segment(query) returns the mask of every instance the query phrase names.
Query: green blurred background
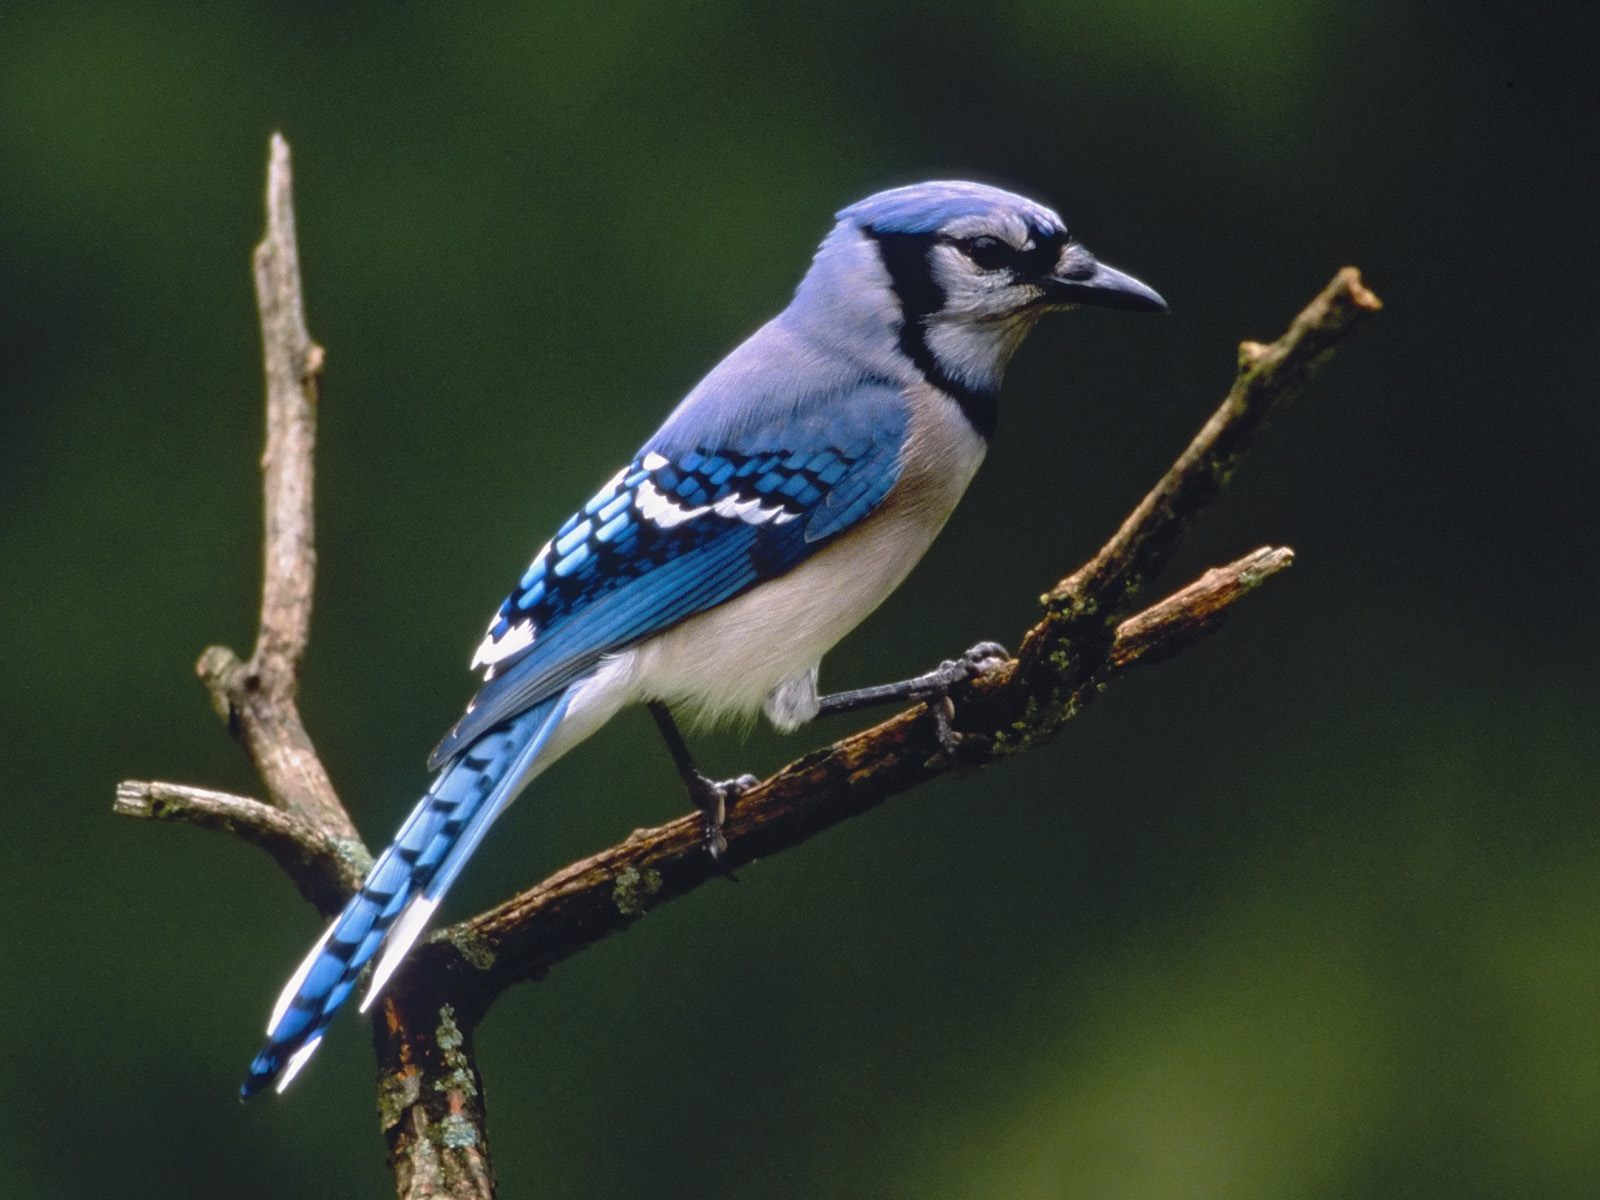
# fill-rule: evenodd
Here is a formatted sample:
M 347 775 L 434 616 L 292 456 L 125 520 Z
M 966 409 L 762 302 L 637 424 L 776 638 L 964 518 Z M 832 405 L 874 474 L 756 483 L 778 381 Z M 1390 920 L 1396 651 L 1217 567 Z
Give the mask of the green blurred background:
M 0 1052 L 11 1079 L 0 1196 L 346 1196 L 387 1194 L 365 1031 L 348 1018 L 290 1097 L 240 1107 L 232 1095 L 272 998 L 319 924 L 263 855 L 215 835 L 114 819 L 114 782 L 150 776 L 255 792 L 190 670 L 204 644 L 249 646 L 258 581 L 259 362 L 248 269 L 270 130 L 292 140 L 311 329 L 329 350 L 320 457 L 321 578 L 303 699 L 309 725 L 363 831 L 383 841 L 422 786 L 422 757 L 471 691 L 465 663 L 488 615 L 531 552 L 721 354 L 785 301 L 835 208 L 881 186 L 948 175 L 1004 183 L 1059 208 L 1088 246 L 1166 293 L 1170 320 L 1087 311 L 1042 327 L 1013 366 L 999 440 L 967 503 L 910 583 L 828 661 L 832 687 L 902 676 L 986 636 L 1014 643 L 1042 587 L 1094 548 L 1215 405 L 1241 336 L 1273 336 L 1340 264 L 1357 262 L 1389 306 L 1251 457 L 1164 584 L 1272 540 L 1300 559 L 1206 645 L 1124 682 L 1049 748 L 980 775 L 947 780 L 676 904 L 502 1001 L 479 1034 L 504 1197 L 1556 1197 L 1600 1194 L 1600 816 L 1595 801 L 1596 158 L 1600 108 L 1579 8 L 1353 0 L 1138 0 L 1088 7 L 1025 0 L 999 7 L 668 5 L 8 5 L 0 19 L 1 726 L 9 752 Z M 646 717 L 631 712 L 558 767 L 507 817 L 450 906 L 461 915 L 684 805 Z M 765 770 L 850 726 L 840 721 L 793 738 L 706 739 L 710 770 Z

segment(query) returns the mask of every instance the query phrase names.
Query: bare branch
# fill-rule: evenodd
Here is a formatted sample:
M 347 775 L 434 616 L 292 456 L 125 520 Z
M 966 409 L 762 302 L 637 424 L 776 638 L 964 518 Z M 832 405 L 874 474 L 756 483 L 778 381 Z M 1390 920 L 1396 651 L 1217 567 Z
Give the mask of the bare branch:
M 1046 596 L 1047 619 L 1034 629 L 1020 653 L 1024 675 L 1035 675 L 1041 663 L 1070 643 L 1109 636 L 1117 621 L 1133 609 L 1133 600 L 1145 580 L 1156 575 L 1172 556 L 1187 522 L 1219 495 L 1240 457 L 1273 414 L 1293 398 L 1326 362 L 1336 346 L 1361 320 L 1381 310 L 1381 301 L 1363 285 L 1357 268 L 1346 267 L 1313 299 L 1278 340 L 1268 345 L 1247 341 L 1240 345 L 1237 376 L 1226 398 L 1167 472 L 1090 562 L 1056 585 Z
M 1096 691 L 1091 685 L 1113 667 L 1110 651 L 1120 622 L 1133 611 L 1144 582 L 1158 573 L 1173 556 L 1187 522 L 1221 493 L 1239 458 L 1273 413 L 1299 392 L 1325 362 L 1341 339 L 1382 306 L 1353 267 L 1345 267 L 1272 344 L 1241 343 L 1236 378 L 1226 397 L 1193 440 L 1102 549 L 1089 562 L 1044 594 L 1045 616 L 1024 638 L 1010 685 L 988 700 L 983 720 L 993 727 L 1016 730 L 1028 745 L 1048 737 Z
M 121 815 L 165 821 L 176 821 L 229 834 L 263 849 L 275 859 L 306 897 L 326 916 L 338 911 L 357 888 L 371 860 L 360 844 L 339 841 L 302 819 L 256 800 L 221 792 L 165 782 L 126 781 L 118 785 L 114 811 Z
M 1223 619 L 1226 609 L 1260 584 L 1292 564 L 1294 557 L 1291 549 L 1264 547 L 1226 566 L 1209 570 L 1198 580 L 1118 625 L 1108 658 L 1113 671 L 1138 663 L 1156 662 L 1214 630 Z
M 313 463 L 318 382 L 325 352 L 312 342 L 305 322 L 296 236 L 289 148 L 281 134 L 271 139 L 266 197 L 267 229 L 253 256 L 255 288 L 260 315 L 268 404 L 267 438 L 262 463 L 265 479 L 263 596 L 260 629 L 252 663 L 265 688 L 293 692 L 295 670 L 308 642 L 315 566 L 313 523 Z
M 331 782 L 314 749 L 292 696 L 271 695 L 262 688 L 259 676 L 229 648 L 213 645 L 202 653 L 195 670 L 210 692 L 214 708 L 249 754 L 273 803 L 343 840 L 360 842 L 359 835 L 333 790 Z
M 298 665 L 308 640 L 315 567 L 313 528 L 313 463 L 319 378 L 325 354 L 309 337 L 304 317 L 295 231 L 289 149 L 281 135 L 272 135 L 266 194 L 266 232 L 254 255 L 254 273 L 262 333 L 267 395 L 267 439 L 263 458 L 265 547 L 261 622 L 255 649 L 247 664 L 225 647 L 208 647 L 195 667 L 220 715 L 246 747 L 274 804 L 320 829 L 336 840 L 359 844 L 359 836 L 336 793 L 298 713 L 296 700 Z

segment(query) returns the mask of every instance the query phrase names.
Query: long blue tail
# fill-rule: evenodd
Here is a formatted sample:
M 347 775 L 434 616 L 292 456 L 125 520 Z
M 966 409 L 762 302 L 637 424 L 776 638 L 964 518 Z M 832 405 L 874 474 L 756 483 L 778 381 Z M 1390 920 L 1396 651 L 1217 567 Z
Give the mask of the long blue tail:
M 510 799 L 565 714 L 571 688 L 481 736 L 445 767 L 402 826 L 392 844 L 377 859 L 356 895 L 329 927 L 285 987 L 269 1021 L 266 1045 L 252 1061 L 240 1095 L 247 1098 L 276 1078 L 280 1093 L 310 1057 L 339 1007 L 347 999 L 365 965 L 388 943 L 368 990 L 363 1009 L 372 1002 L 423 929 L 443 895 Z

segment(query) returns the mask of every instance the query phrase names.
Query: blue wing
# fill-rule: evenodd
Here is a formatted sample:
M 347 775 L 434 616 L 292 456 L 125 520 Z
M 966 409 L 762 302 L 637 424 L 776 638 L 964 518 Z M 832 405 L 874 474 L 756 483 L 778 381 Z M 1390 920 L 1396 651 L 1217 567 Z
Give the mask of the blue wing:
M 736 407 L 733 420 L 709 420 L 686 403 L 639 454 L 562 527 L 538 554 L 496 614 L 473 665 L 488 667 L 484 686 L 430 758 L 430 769 L 444 765 L 477 737 L 553 694 L 589 669 L 606 653 L 616 651 L 786 572 L 873 511 L 897 481 L 909 417 L 899 387 L 871 379 L 803 406 L 766 402 Z

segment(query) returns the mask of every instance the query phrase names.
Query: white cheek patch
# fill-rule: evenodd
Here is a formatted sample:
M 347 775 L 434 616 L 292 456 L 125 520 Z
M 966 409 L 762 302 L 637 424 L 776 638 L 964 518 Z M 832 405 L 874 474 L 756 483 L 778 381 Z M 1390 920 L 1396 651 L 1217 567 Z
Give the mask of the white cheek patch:
M 507 629 L 497 638 L 491 631 L 476 650 L 471 666 L 473 670 L 486 666 L 492 670 L 494 665 L 532 645 L 536 631 L 532 620 L 526 618 Z
M 937 247 L 931 262 L 933 278 L 944 294 L 944 304 L 929 328 L 968 325 L 977 331 L 976 341 L 981 342 L 989 336 L 981 327 L 986 324 L 1015 314 L 1039 293 L 1037 287 L 1016 281 L 1009 272 L 982 272 L 954 247 Z
M 686 506 L 664 493 L 653 482 L 647 481 L 640 485 L 636 494 L 636 503 L 641 515 L 660 528 L 671 528 L 711 512 L 728 519 L 736 519 L 753 526 L 766 523 L 781 524 L 796 518 L 799 514 L 787 512 L 781 505 L 763 505 L 759 497 L 741 500 L 735 494 L 725 497 L 714 504 L 698 506 Z

